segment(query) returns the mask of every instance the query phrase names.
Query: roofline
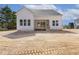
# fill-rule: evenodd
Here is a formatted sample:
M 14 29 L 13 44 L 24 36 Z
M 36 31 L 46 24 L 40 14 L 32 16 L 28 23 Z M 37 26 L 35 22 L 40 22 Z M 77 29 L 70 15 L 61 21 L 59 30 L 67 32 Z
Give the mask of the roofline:
M 61 15 L 62 17 L 62 14 L 56 10 L 52 9 Z
M 24 8 L 26 8 L 24 6 L 16 12 L 16 16 L 18 12 Z
M 33 13 L 30 9 L 25 7 L 24 5 L 23 7 L 16 12 L 16 16 L 18 12 L 24 8 L 28 10 Z M 61 15 L 62 17 L 62 14 L 57 11 L 53 9 L 55 11 Z
M 18 12 L 24 8 L 28 10 L 33 13 L 32 11 L 24 6 L 16 12 L 16 16 Z

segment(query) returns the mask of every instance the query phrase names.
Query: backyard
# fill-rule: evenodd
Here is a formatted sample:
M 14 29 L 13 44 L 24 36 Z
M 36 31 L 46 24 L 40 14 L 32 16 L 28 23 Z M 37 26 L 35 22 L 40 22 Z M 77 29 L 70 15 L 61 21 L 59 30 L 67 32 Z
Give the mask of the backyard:
M 45 31 L 41 32 L 43 31 L 37 32 L 23 32 L 14 30 L 8 31 L 0 31 L 0 54 L 4 54 L 7 55 L 5 54 L 14 55 L 71 55 L 75 54 L 75 55 L 79 54 L 79 30 L 77 29 L 65 29 L 61 31 L 57 31 L 43 32 Z

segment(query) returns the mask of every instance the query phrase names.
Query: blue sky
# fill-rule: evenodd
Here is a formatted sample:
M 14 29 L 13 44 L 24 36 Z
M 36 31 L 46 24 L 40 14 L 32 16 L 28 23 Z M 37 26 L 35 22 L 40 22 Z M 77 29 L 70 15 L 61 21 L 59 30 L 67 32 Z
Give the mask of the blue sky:
M 16 12 L 24 6 L 25 6 L 29 8 L 38 8 L 36 9 L 43 8 L 49 8 L 50 10 L 50 8 L 58 11 L 63 14 L 63 23 L 64 25 L 70 23 L 68 22 L 73 22 L 75 18 L 79 18 L 78 15 L 79 17 L 79 12 L 78 14 L 79 10 L 79 5 L 77 4 L 57 4 L 51 5 L 53 4 L 49 5 L 50 4 L 46 5 L 43 4 L 42 6 L 41 4 L 37 5 L 30 5 L 16 4 L 9 4 L 8 5 L 13 11 L 17 11 Z M 8 4 L 1 4 L 0 3 L 0 7 L 3 7 Z

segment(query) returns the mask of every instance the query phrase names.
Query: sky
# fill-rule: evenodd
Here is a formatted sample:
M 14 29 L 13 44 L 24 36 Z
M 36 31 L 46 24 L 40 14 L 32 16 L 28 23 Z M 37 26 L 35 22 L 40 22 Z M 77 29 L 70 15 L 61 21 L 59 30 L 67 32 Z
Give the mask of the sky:
M 53 9 L 57 11 L 63 15 L 62 19 L 63 21 L 63 25 L 66 25 L 70 23 L 71 22 L 75 22 L 73 21 L 77 18 L 79 18 L 79 12 L 78 14 L 79 10 L 79 5 L 77 4 L 36 4 L 38 5 L 34 4 L 33 5 L 29 4 L 25 5 L 26 4 L 9 4 L 8 5 L 12 10 L 17 12 L 19 9 L 23 8 L 23 6 L 27 7 L 27 8 L 40 9 Z M 5 6 L 6 5 L 8 4 L 1 4 L 0 3 L 0 8 Z

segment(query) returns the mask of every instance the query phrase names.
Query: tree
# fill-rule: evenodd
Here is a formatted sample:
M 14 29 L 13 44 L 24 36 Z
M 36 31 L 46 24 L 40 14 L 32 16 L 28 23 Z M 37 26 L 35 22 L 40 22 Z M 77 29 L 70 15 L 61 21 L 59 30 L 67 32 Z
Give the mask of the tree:
M 3 29 L 4 25 L 5 24 L 3 24 L 5 20 L 4 19 L 4 15 L 1 7 L 0 12 L 0 25 Z
M 1 26 L 7 28 L 11 27 L 15 27 L 16 25 L 16 17 L 15 13 L 17 12 L 13 12 L 8 6 L 7 4 L 4 8 L 1 8 L 1 11 L 0 11 L 3 16 L 1 16 L 2 20 L 1 18 L 1 22 L 3 26 Z
M 11 19 L 9 23 L 7 24 L 9 24 L 8 27 L 9 29 L 17 27 L 16 26 L 16 17 L 15 13 L 17 12 L 12 12 L 11 17 Z
M 65 29 L 69 29 L 69 26 L 68 25 L 64 25 L 63 28 Z

